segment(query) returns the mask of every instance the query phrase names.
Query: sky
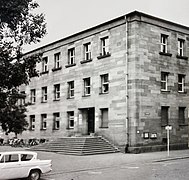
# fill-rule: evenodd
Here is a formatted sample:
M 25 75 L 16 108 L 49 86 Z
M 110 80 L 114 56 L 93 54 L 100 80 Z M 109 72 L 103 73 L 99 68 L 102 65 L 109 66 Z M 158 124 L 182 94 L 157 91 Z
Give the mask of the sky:
M 27 52 L 48 44 L 60 39 L 64 38 L 68 36 L 92 27 L 110 20 L 121 16 L 136 10 L 147 14 L 167 20 L 184 25 L 189 27 L 189 0 L 35 0 L 40 6 L 36 12 L 40 13 L 44 13 L 47 25 L 47 35 L 42 39 L 40 43 L 30 45 L 24 47 L 24 51 Z

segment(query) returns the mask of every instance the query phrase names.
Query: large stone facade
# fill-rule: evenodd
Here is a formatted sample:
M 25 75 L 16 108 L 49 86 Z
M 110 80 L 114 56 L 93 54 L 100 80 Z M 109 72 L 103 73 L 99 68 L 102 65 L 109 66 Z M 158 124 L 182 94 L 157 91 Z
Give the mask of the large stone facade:
M 36 102 L 28 107 L 27 119 L 32 126 L 31 116 L 35 116 L 34 128 L 24 132 L 22 136 L 29 138 L 53 138 L 76 135 L 87 135 L 91 133 L 104 136 L 117 145 L 124 147 L 127 143 L 130 146 L 159 145 L 166 142 L 166 133 L 165 126 L 168 124 L 172 126 L 170 143 L 188 143 L 188 111 L 189 93 L 188 89 L 189 75 L 188 66 L 189 46 L 189 28 L 178 24 L 167 21 L 138 12 L 133 12 L 66 38 L 60 40 L 35 50 L 25 55 L 39 52 L 43 52 L 43 56 L 48 58 L 48 72 L 32 79 L 29 85 L 20 89 L 27 93 L 26 102 L 30 101 L 30 93 L 31 89 L 36 89 Z M 91 43 L 91 60 L 84 61 L 84 47 L 86 43 Z M 101 79 L 104 74 L 108 74 L 108 83 L 109 89 L 106 93 L 102 93 L 102 84 Z M 102 39 L 108 37 L 108 53 L 104 56 L 100 56 L 102 45 Z M 75 61 L 73 65 L 68 65 L 68 50 L 75 47 Z M 90 95 L 84 96 L 84 78 L 90 78 Z M 68 83 L 74 80 L 74 97 L 68 99 Z M 60 52 L 60 68 L 54 71 L 54 55 Z M 166 36 L 167 52 L 161 53 L 161 35 Z M 54 101 L 54 85 L 60 84 L 60 98 Z M 69 128 L 68 112 L 74 112 L 74 127 Z M 178 56 L 178 41 L 182 39 L 184 52 L 183 56 Z M 43 103 L 41 101 L 42 91 L 41 87 L 47 87 L 47 101 Z M 59 113 L 59 117 L 60 123 L 58 128 L 54 130 L 54 113 Z M 41 114 L 46 114 L 46 125 L 45 129 L 41 129 L 42 124 L 41 119 Z M 163 124 L 163 110 L 164 106 L 167 111 L 167 124 Z M 183 84 L 184 92 L 178 92 L 179 83 Z M 166 82 L 162 78 L 163 71 L 167 73 Z M 103 118 L 108 119 L 106 126 L 102 126 L 103 122 Z M 162 91 L 162 83 L 166 83 L 167 89 Z M 37 67 L 41 73 L 41 62 Z M 177 79 L 181 75 L 182 83 Z M 178 122 L 182 116 L 182 123 Z M 106 118 L 102 113 L 106 112 Z

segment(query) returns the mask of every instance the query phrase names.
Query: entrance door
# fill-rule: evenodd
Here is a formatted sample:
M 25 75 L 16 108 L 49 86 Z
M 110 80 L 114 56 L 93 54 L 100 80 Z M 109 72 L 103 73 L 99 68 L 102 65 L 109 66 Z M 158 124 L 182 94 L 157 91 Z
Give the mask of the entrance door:
M 88 128 L 88 134 L 96 132 L 95 131 L 95 108 L 88 108 L 87 110 L 87 114 Z

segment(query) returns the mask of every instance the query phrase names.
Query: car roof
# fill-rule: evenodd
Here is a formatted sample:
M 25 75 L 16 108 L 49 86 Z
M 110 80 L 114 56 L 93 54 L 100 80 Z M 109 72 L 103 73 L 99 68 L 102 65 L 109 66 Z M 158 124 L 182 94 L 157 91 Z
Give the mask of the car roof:
M 0 154 L 28 154 L 37 155 L 37 153 L 36 152 L 28 151 L 8 151 L 4 152 L 0 152 Z

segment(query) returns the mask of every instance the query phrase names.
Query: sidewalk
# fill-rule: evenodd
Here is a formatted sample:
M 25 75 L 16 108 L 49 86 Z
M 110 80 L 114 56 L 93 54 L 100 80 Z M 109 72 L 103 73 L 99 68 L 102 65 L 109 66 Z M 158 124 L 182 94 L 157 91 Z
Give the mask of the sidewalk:
M 135 164 L 142 163 L 149 163 L 175 160 L 178 159 L 182 159 L 189 158 L 189 149 L 185 150 L 180 150 L 170 151 L 170 156 L 168 157 L 166 151 L 159 152 L 155 152 L 136 154 L 125 154 L 121 153 L 105 154 L 98 155 L 82 156 L 76 156 L 64 155 L 55 153 L 47 152 L 42 152 L 38 151 L 38 155 L 39 159 L 51 159 L 53 163 L 53 170 L 50 174 L 58 173 L 62 173 L 82 171 L 92 170 L 103 169 L 110 167 L 114 167 L 122 165 L 127 165 L 127 164 L 131 166 Z M 0 151 L 26 150 L 23 148 L 14 148 L 7 146 L 0 146 Z

